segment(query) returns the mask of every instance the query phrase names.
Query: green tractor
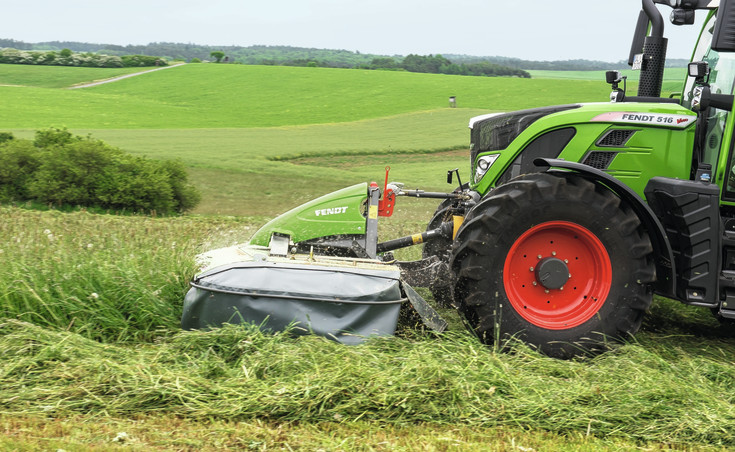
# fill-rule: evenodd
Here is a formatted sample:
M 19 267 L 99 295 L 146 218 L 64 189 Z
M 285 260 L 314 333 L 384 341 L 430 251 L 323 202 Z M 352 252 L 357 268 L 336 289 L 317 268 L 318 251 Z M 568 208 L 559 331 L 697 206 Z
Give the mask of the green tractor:
M 655 294 L 709 309 L 724 322 L 735 318 L 735 171 L 732 110 L 735 75 L 735 0 L 643 0 L 628 64 L 641 71 L 637 96 L 627 95 L 624 78 L 616 71 L 607 72 L 607 82 L 612 85 L 611 102 L 565 105 L 480 116 L 471 120 L 471 179 L 448 194 L 405 189 L 399 184 L 365 184 L 354 185 L 307 203 L 269 222 L 255 234 L 249 243 L 281 256 L 293 254 L 325 255 L 397 265 L 408 285 L 429 287 L 438 303 L 454 306 L 484 343 L 502 343 L 509 337 L 518 338 L 557 358 L 602 351 L 610 341 L 625 339 L 636 333 Z M 676 25 L 693 25 L 696 10 L 708 14 L 695 49 L 683 93 L 674 97 L 660 97 L 667 43 L 664 37 L 664 21 L 656 4 L 672 7 L 671 20 Z M 391 215 L 397 196 L 438 198 L 442 200 L 425 232 L 385 242 L 378 241 L 377 218 Z M 424 242 L 423 260 L 415 262 L 392 262 L 391 250 Z M 461 173 L 456 170 L 448 172 L 450 182 Z

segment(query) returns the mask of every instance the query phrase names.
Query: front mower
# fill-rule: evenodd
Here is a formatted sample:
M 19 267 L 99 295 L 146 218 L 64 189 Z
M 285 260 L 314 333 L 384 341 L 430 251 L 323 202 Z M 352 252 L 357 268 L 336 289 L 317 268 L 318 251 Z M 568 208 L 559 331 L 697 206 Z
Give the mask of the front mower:
M 300 206 L 272 220 L 255 233 L 248 244 L 210 251 L 201 255 L 202 273 L 196 276 L 185 299 L 182 326 L 188 330 L 242 322 L 255 323 L 266 329 L 319 334 L 347 344 L 359 343 L 371 335 L 389 335 L 394 333 L 401 310 L 408 310 L 434 331 L 443 331 L 448 324 L 411 286 L 450 288 L 451 279 L 447 255 L 432 255 L 418 261 L 403 262 L 393 259 L 391 251 L 423 243 L 440 243 L 442 247 L 450 245 L 462 217 L 451 217 L 423 232 L 382 242 L 378 240 L 378 218 L 392 216 L 397 197 L 438 198 L 454 205 L 467 207 L 477 202 L 469 190 L 460 188 L 450 193 L 404 190 L 401 184 L 387 182 L 390 168 L 386 168 L 386 181 L 381 191 L 377 183 L 361 183 L 323 196 Z

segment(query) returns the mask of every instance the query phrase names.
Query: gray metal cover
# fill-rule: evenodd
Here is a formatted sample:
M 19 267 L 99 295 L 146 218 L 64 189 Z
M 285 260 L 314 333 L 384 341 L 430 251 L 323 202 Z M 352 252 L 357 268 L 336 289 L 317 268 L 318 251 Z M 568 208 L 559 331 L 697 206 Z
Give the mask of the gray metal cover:
M 325 336 L 346 344 L 358 344 L 371 335 L 393 335 L 403 300 L 398 270 L 380 270 L 349 267 L 292 264 L 265 262 L 242 262 L 220 266 L 198 276 L 193 280 L 184 301 L 182 323 L 184 329 L 218 327 L 225 323 L 250 323 L 262 326 L 264 330 L 281 331 L 292 325 L 296 334 L 315 334 Z

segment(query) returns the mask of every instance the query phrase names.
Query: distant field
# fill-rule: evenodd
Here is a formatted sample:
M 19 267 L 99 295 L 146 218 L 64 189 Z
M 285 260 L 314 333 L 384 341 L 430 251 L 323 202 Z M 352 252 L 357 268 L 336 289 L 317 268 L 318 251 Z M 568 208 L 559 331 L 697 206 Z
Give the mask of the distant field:
M 609 89 L 604 83 L 589 81 L 472 77 L 381 71 L 234 65 L 192 64 L 96 87 L 73 91 L 32 87 L 0 87 L 3 103 L 0 107 L 0 124 L 11 129 L 57 126 L 98 129 L 116 128 L 137 129 L 271 127 L 356 121 L 413 112 L 447 108 L 449 96 L 456 96 L 458 107 L 497 110 L 519 109 L 577 101 L 597 101 L 606 99 Z M 28 66 L 27 70 L 54 71 L 59 68 Z
M 484 113 L 582 101 L 607 101 L 610 88 L 604 82 L 604 73 L 540 71 L 531 79 L 470 77 L 356 70 L 233 65 L 193 64 L 148 74 L 92 88 L 68 90 L 54 88 L 127 73 L 133 70 L 0 65 L 0 79 L 22 86 L 0 87 L 3 102 L 0 106 L 0 130 L 11 130 L 26 138 L 39 128 L 66 126 L 82 136 L 89 133 L 127 151 L 157 158 L 180 158 L 190 169 L 191 176 L 205 196 L 195 213 L 273 216 L 313 197 L 356 182 L 381 179 L 386 165 L 391 167 L 391 179 L 431 190 L 452 189 L 444 183 L 445 170 L 459 167 L 466 181 L 469 176 L 467 150 L 469 142 L 468 122 L 471 117 Z M 456 95 L 459 108 L 448 108 L 448 96 Z M 453 149 L 457 152 L 426 157 L 418 155 Z M 310 156 L 307 160 L 295 161 L 289 158 L 300 155 Z M 415 216 L 424 218 L 426 208 L 422 206 Z M 287 159 L 272 161 L 273 156 Z
M 536 70 L 534 71 L 528 71 L 533 78 L 542 79 L 552 79 L 597 81 L 605 83 L 605 71 L 554 71 Z M 667 68 L 664 73 L 664 78 L 662 86 L 662 91 L 664 96 L 674 93 L 680 92 L 687 74 L 685 68 Z M 621 71 L 622 75 L 628 77 L 628 84 L 629 92 L 634 93 L 637 88 L 637 84 L 640 72 L 631 70 Z
M 486 112 L 485 110 L 445 108 L 441 110 L 406 114 L 379 119 L 333 124 L 269 128 L 221 129 L 71 129 L 75 133 L 83 136 L 88 134 L 133 153 L 164 159 L 179 158 L 189 167 L 191 176 L 203 192 L 203 200 L 196 213 L 274 216 L 293 206 L 327 192 L 365 180 L 381 180 L 386 164 L 392 167 L 391 178 L 413 186 L 434 190 L 452 189 L 445 184 L 446 169 L 460 167 L 465 174 L 468 170 L 469 118 Z M 301 154 L 313 157 L 305 161 L 270 161 L 267 157 L 282 156 L 295 156 Z M 460 148 L 460 153 L 427 157 L 416 153 L 441 151 Z M 33 136 L 33 130 L 13 130 L 18 137 L 28 138 Z
M 529 72 L 533 78 L 571 79 L 582 80 L 595 80 L 605 82 L 605 75 L 606 71 L 560 71 L 538 70 L 530 70 Z M 664 81 L 683 81 L 686 76 L 686 68 L 666 68 L 664 74 Z M 621 74 L 628 77 L 629 81 L 637 81 L 639 77 L 640 71 L 626 70 L 622 70 Z
M 65 71 L 70 68 L 0 65 L 0 71 L 15 72 L 14 79 L 25 87 L 1 87 L 0 126 L 29 138 L 35 129 L 64 126 L 81 135 L 89 133 L 127 151 L 158 158 L 180 158 L 190 169 L 191 176 L 205 196 L 196 213 L 272 216 L 313 197 L 353 183 L 382 178 L 385 166 L 392 166 L 391 179 L 431 190 L 452 189 L 444 183 L 446 170 L 459 167 L 467 181 L 469 169 L 467 151 L 469 141 L 468 122 L 471 117 L 489 112 L 571 102 L 606 100 L 609 89 L 603 82 L 574 80 L 490 78 L 335 69 L 201 64 L 174 68 L 92 88 L 65 90 L 47 88 L 50 79 L 67 77 L 63 85 L 112 76 L 110 72 Z M 309 155 L 309 161 L 272 161 L 267 158 Z M 462 151 L 429 159 L 417 155 L 452 149 Z M 456 96 L 459 108 L 448 108 L 448 96 Z M 412 154 L 396 162 L 392 155 Z M 345 162 L 345 155 L 355 155 Z
M 0 64 L 0 85 L 11 85 L 50 88 L 66 88 L 80 83 L 101 80 L 146 70 L 151 68 L 97 68 L 75 67 L 35 66 L 5 64 Z

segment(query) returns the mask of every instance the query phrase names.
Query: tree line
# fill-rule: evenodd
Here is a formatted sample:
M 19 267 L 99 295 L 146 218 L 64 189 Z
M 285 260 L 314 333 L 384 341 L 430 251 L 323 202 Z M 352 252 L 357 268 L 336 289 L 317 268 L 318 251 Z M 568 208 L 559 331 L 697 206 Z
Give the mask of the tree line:
M 22 51 L 48 51 L 59 52 L 66 48 L 80 54 L 89 53 L 120 57 L 131 56 L 159 57 L 166 60 L 190 61 L 195 58 L 201 61 L 212 60 L 211 52 L 222 51 L 229 63 L 269 65 L 310 66 L 342 68 L 375 68 L 399 70 L 405 59 L 411 56 L 366 54 L 357 51 L 280 46 L 255 45 L 249 46 L 215 46 L 183 43 L 156 42 L 143 45 L 120 45 L 74 42 L 75 41 L 52 41 L 31 43 L 10 39 L 0 39 L 0 48 L 10 48 Z M 575 71 L 596 70 L 629 69 L 626 61 L 609 62 L 583 59 L 540 61 L 498 56 L 477 56 L 453 54 L 443 54 L 443 58 L 460 67 L 486 63 L 504 67 L 526 71 L 533 70 L 571 70 Z M 687 61 L 679 59 L 667 59 L 666 67 L 684 67 Z M 457 68 L 451 68 L 456 72 Z
M 90 52 L 114 56 L 133 55 L 159 56 L 168 60 L 190 61 L 194 58 L 213 61 L 210 54 L 214 51 L 223 51 L 229 63 L 269 65 L 312 66 L 342 68 L 377 67 L 373 60 L 388 58 L 400 66 L 408 56 L 396 55 L 379 55 L 347 50 L 306 48 L 302 47 L 257 45 L 247 46 L 215 46 L 186 43 L 155 42 L 144 45 L 118 45 L 74 42 L 70 41 L 51 41 L 35 43 L 27 43 L 10 39 L 0 39 L 0 47 L 10 47 L 21 50 L 46 50 L 59 51 L 65 48 L 78 52 Z M 600 61 L 578 60 L 552 61 L 531 61 L 508 57 L 443 54 L 444 58 L 459 66 L 487 63 L 525 71 L 545 69 L 552 70 L 594 70 L 625 69 L 629 67 L 622 61 L 614 63 Z
M 369 65 L 360 66 L 366 69 L 403 70 L 411 72 L 459 75 L 482 76 L 510 76 L 526 78 L 531 78 L 530 74 L 524 70 L 516 69 L 483 61 L 472 63 L 466 63 L 456 64 L 441 55 L 431 55 L 425 56 L 410 54 L 399 61 L 393 58 L 387 57 L 374 58 Z
M 33 50 L 24 50 L 8 47 L 0 49 L 0 63 L 7 64 L 41 65 L 108 68 L 125 67 L 167 66 L 168 64 L 165 59 L 153 56 L 143 55 L 130 55 L 116 56 L 90 52 L 76 53 L 67 48 L 58 51 L 50 50 L 43 51 Z

